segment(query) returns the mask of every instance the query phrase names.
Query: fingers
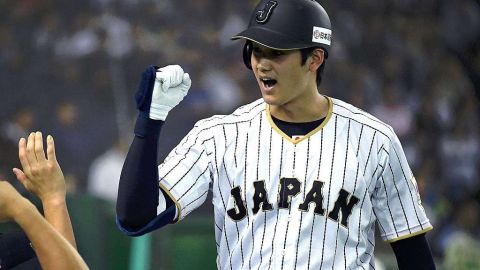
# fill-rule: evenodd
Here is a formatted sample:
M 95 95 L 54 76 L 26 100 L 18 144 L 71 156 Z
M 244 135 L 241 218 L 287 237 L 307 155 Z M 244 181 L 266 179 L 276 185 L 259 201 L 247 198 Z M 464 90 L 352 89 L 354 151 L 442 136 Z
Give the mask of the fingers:
M 191 84 L 192 82 L 190 77 L 188 73 L 184 73 L 183 76 L 182 85 L 181 89 L 185 92 L 187 92 L 191 86 Z
M 172 67 L 173 73 L 173 77 L 172 86 L 174 86 L 174 87 L 182 83 L 184 75 L 184 71 L 179 65 L 175 65 Z
M 43 137 L 41 132 L 33 132 L 28 136 L 27 140 L 22 137 L 19 141 L 19 158 L 23 169 L 27 175 L 31 172 L 33 167 L 37 166 L 37 163 L 46 161 L 43 143 Z M 47 154 L 49 159 L 56 160 L 55 155 L 55 151 L 53 141 L 53 139 L 50 135 L 47 139 Z
M 35 151 L 34 146 L 35 148 L 35 142 L 34 137 L 35 139 L 35 133 L 33 132 L 28 136 L 27 140 L 26 149 L 26 157 L 30 166 L 30 168 L 34 167 L 37 162 L 36 156 L 35 155 Z
M 171 82 L 169 76 L 170 75 L 165 72 L 161 72 L 157 73 L 157 79 L 161 80 L 160 81 L 161 90 L 164 92 L 165 92 L 170 88 Z
M 182 82 L 183 84 L 184 74 L 185 74 L 182 68 L 178 65 L 170 65 L 160 69 L 157 73 L 157 79 L 161 81 L 162 91 L 166 92 L 169 88 L 179 86 Z
M 26 151 L 27 145 L 26 140 L 23 138 L 22 137 L 19 141 L 19 159 L 23 169 L 26 171 L 29 171 L 30 169 L 30 165 L 27 156 L 27 149 Z
M 19 142 L 19 157 L 22 165 L 22 169 L 17 168 L 13 168 L 13 172 L 17 178 L 27 190 L 35 194 L 41 199 L 43 203 L 50 198 L 65 194 L 65 185 L 63 175 L 56 159 L 54 141 L 52 136 L 48 135 L 46 139 L 46 155 L 43 146 L 43 138 L 40 132 L 29 134 L 27 141 L 23 137 Z
M 54 141 L 53 137 L 50 135 L 48 135 L 47 138 L 47 152 L 48 160 L 52 161 L 56 161 L 56 157 Z
M 22 183 L 22 185 L 26 187 L 27 183 L 28 183 L 28 179 L 24 172 L 21 170 L 17 168 L 13 168 L 13 172 L 18 180 Z
M 152 100 L 155 100 L 161 97 L 162 93 L 163 92 L 164 92 L 163 88 L 164 86 L 161 82 L 159 83 L 156 82 L 154 85 L 154 87 L 152 95 Z M 157 79 L 158 80 L 160 80 L 158 76 Z
M 36 132 L 34 136 L 34 148 L 36 159 L 39 162 L 45 161 L 46 159 L 43 146 L 43 137 L 41 132 Z

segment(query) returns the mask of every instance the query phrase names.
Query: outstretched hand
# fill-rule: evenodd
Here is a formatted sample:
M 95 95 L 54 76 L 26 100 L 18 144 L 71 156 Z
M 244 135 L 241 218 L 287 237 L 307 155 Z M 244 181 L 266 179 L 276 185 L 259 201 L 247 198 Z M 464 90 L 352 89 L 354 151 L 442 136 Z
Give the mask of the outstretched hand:
M 12 169 L 17 178 L 27 190 L 35 194 L 41 199 L 43 203 L 54 200 L 64 200 L 66 195 L 66 189 L 64 177 L 56 158 L 55 151 L 54 141 L 52 136 L 47 136 L 47 155 L 45 155 L 43 143 L 42 132 L 32 132 L 27 139 L 21 138 L 19 142 L 19 157 L 23 170 L 16 168 Z

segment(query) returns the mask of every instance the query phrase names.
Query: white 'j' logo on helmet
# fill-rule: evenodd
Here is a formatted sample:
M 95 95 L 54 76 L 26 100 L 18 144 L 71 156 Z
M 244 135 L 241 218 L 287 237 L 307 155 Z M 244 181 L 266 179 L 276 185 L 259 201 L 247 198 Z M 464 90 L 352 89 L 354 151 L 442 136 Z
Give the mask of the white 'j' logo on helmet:
M 258 23 L 262 23 L 262 24 L 267 22 L 274 8 L 278 5 L 277 1 L 269 0 L 265 5 L 262 10 L 258 10 L 256 14 L 256 20 Z

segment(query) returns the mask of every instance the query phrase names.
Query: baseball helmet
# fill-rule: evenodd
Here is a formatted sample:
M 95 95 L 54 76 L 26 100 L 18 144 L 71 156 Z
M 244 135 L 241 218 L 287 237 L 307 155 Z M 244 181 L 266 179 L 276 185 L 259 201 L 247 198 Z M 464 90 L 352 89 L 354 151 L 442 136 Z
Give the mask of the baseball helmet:
M 255 9 L 250 19 L 249 25 L 247 29 L 232 37 L 232 40 L 243 39 L 257 43 L 275 50 L 288 50 L 301 49 L 313 47 L 319 47 L 323 49 L 327 58 L 331 43 L 331 23 L 328 15 L 322 6 L 314 0 L 261 0 Z M 246 42 L 244 49 L 244 60 L 247 67 L 251 68 L 250 63 L 250 59 L 251 48 L 247 48 L 251 42 Z

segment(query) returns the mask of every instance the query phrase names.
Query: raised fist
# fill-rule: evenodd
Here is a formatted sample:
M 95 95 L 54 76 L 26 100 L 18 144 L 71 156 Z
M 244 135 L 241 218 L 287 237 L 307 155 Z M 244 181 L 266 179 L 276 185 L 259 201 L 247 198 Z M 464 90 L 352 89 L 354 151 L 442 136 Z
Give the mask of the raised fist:
M 191 85 L 191 80 L 188 73 L 185 73 L 179 65 L 171 65 L 160 68 L 153 66 L 148 67 L 144 72 L 142 76 L 142 80 L 136 95 L 137 107 L 143 115 L 155 120 L 165 120 L 170 110 L 181 102 L 187 93 Z

